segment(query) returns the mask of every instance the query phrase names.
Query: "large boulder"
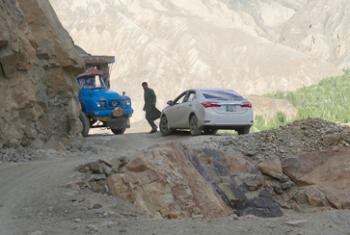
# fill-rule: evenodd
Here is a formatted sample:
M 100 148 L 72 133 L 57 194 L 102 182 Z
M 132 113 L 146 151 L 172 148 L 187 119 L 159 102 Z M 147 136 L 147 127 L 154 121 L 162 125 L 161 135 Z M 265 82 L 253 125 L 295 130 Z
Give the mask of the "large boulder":
M 231 155 L 212 149 L 192 149 L 179 144 L 161 145 L 141 154 L 135 159 L 120 169 L 118 173 L 111 176 L 106 180 L 112 195 L 117 196 L 129 201 L 150 214 L 158 214 L 166 218 L 203 217 L 215 217 L 226 216 L 233 213 L 244 215 L 251 214 L 266 217 L 280 216 L 282 213 L 277 203 L 273 200 L 272 189 L 265 183 L 264 178 L 253 162 L 243 155 Z
M 286 159 L 283 163 L 283 172 L 290 177 L 296 184 L 300 186 L 300 190 L 305 197 L 309 205 L 316 207 L 323 206 L 330 206 L 339 209 L 350 209 L 350 148 L 343 148 L 345 149 L 340 149 L 304 154 L 295 158 Z
M 77 98 L 77 92 L 78 88 L 74 78 L 82 69 L 82 65 L 74 47 L 72 39 L 62 26 L 56 16 L 48 1 L 34 0 L 18 0 L 14 1 L 0 0 L 0 147 L 25 146 L 35 143 L 39 144 L 49 141 L 55 142 L 71 136 L 75 136 L 80 132 L 81 126 L 78 116 L 80 107 Z

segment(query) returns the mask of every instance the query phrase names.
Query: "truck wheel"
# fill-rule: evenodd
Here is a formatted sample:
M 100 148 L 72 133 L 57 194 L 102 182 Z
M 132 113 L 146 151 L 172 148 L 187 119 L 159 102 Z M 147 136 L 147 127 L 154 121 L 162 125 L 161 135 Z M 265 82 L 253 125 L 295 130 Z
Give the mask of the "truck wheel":
M 120 129 L 111 129 L 112 132 L 116 135 L 121 135 L 125 133 L 126 129 L 127 128 L 124 128 Z
M 90 122 L 88 118 L 85 113 L 81 112 L 79 116 L 79 118 L 81 122 L 83 127 L 82 132 L 81 132 L 83 137 L 87 137 L 89 133 L 90 126 Z

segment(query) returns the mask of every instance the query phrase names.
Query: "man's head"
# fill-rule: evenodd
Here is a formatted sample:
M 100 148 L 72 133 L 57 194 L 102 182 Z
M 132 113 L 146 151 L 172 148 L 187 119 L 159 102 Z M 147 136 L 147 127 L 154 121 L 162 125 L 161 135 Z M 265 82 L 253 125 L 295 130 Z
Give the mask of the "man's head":
M 148 87 L 148 83 L 147 82 L 143 82 L 142 85 L 143 89 L 147 89 Z

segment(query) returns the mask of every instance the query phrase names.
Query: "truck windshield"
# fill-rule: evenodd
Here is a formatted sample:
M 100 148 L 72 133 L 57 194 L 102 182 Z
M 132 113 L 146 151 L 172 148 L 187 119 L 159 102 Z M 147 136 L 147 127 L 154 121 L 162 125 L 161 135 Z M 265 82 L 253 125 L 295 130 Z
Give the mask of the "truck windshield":
M 104 80 L 101 76 L 97 75 L 93 76 L 80 78 L 79 81 L 78 79 L 79 84 L 82 89 L 106 89 L 107 87 Z

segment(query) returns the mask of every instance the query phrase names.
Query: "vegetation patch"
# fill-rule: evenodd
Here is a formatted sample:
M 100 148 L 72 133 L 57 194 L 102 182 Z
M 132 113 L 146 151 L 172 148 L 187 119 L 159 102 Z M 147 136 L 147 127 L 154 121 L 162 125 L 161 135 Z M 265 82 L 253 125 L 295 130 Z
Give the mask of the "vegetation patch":
M 350 122 L 350 70 L 346 70 L 342 76 L 328 78 L 321 81 L 319 84 L 299 89 L 295 91 L 285 92 L 277 92 L 266 96 L 276 99 L 283 99 L 288 101 L 294 105 L 298 110 L 298 115 L 294 118 L 290 118 L 282 113 L 277 113 L 274 118 L 269 119 L 262 116 L 256 116 L 253 131 L 261 131 L 275 128 L 295 120 L 314 118 L 319 118 L 333 122 L 348 123 Z

